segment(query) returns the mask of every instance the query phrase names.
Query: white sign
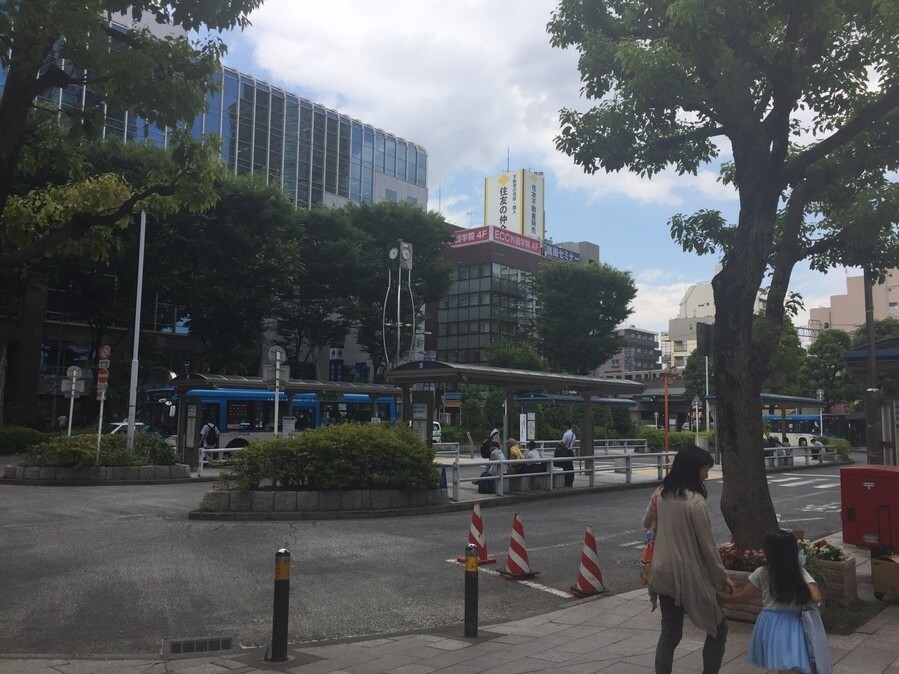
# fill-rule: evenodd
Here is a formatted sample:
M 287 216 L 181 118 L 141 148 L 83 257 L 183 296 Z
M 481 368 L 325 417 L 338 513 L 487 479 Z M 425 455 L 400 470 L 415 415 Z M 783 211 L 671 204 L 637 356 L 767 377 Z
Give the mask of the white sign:
M 484 225 L 496 227 L 543 241 L 545 232 L 544 201 L 544 178 L 542 174 L 525 170 L 516 170 L 485 179 L 485 208 Z

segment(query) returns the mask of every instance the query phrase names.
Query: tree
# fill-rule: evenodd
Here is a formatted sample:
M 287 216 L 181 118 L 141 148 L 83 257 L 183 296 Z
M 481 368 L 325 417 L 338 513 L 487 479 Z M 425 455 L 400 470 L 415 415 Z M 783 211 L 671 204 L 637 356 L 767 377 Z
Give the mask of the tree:
M 769 368 L 762 387 L 765 392 L 787 395 L 808 395 L 801 390 L 798 381 L 800 370 L 806 358 L 806 353 L 801 345 L 798 333 L 790 318 L 785 316 L 778 340 L 773 346 L 773 350 L 769 355 Z M 764 332 L 767 328 L 767 322 L 763 316 L 756 315 L 753 325 L 753 329 L 757 335 L 753 338 L 760 343 L 771 343 L 764 340 Z
M 698 350 L 694 350 L 687 359 L 682 375 L 685 386 L 684 398 L 691 400 L 698 395 L 702 400 L 708 395 L 714 395 L 714 358 L 709 357 L 708 361 L 709 383 L 709 390 L 706 394 L 706 357 L 698 354 Z
M 670 223 L 673 238 L 686 250 L 701 254 L 723 252 L 723 268 L 712 280 L 715 300 L 717 425 L 726 464 L 721 509 L 739 547 L 760 547 L 765 534 L 778 526 L 764 473 L 759 398 L 786 315 L 795 300 L 787 295 L 795 262 L 847 244 L 838 232 L 819 232 L 806 216 L 828 206 L 826 192 L 834 186 L 852 184 L 855 192 L 881 181 L 897 162 L 899 87 L 899 51 L 882 47 L 899 42 L 899 22 L 891 3 L 862 0 L 835 0 L 826 3 L 761 1 L 746 3 L 700 0 L 696 2 L 633 0 L 562 0 L 548 25 L 554 46 L 578 48 L 584 95 L 600 102 L 585 113 L 563 109 L 557 146 L 588 172 L 626 169 L 649 177 L 671 165 L 679 173 L 694 172 L 717 157 L 723 141 L 730 144 L 734 162 L 724 167 L 722 178 L 739 190 L 740 210 L 737 222 L 729 226 L 718 212 L 704 210 L 688 217 L 674 216 Z M 753 335 L 753 303 L 767 273 L 770 277 L 765 330 Z M 873 87 L 869 75 L 878 74 Z
M 874 337 L 876 341 L 893 337 L 899 337 L 899 320 L 892 317 L 888 317 L 884 319 L 875 319 L 874 324 Z M 851 335 L 847 349 L 865 344 L 867 339 L 865 325 L 855 329 Z
M 230 177 L 218 185 L 219 200 L 213 209 L 199 216 L 184 215 L 167 223 L 169 245 L 168 255 L 177 261 L 178 272 L 171 272 L 177 281 L 173 300 L 184 308 L 191 334 L 202 340 L 206 348 L 204 357 L 212 371 L 239 374 L 257 374 L 262 353 L 262 333 L 265 319 L 279 315 L 288 295 L 298 282 L 298 272 L 302 264 L 300 244 L 302 232 L 296 209 L 279 188 L 265 185 L 251 177 Z
M 819 389 L 824 391 L 823 399 L 828 409 L 836 403 L 857 401 L 862 394 L 861 385 L 849 371 L 844 360 L 844 352 L 850 348 L 850 335 L 844 331 L 836 329 L 826 329 L 821 332 L 809 348 L 808 356 L 799 373 L 799 381 L 805 394 L 814 393 Z
M 358 270 L 372 245 L 368 236 L 352 223 L 347 210 L 321 207 L 297 213 L 305 231 L 301 241 L 302 253 L 302 265 L 298 270 L 297 282 L 287 292 L 284 304 L 280 309 L 278 330 L 289 359 L 296 369 L 297 377 L 301 375 L 317 379 L 322 377 L 321 373 L 307 371 L 316 363 L 321 350 L 333 344 L 342 344 L 353 323 L 355 306 L 354 298 L 359 282 Z
M 177 171 L 155 175 L 147 185 L 133 186 L 113 172 L 71 172 L 65 181 L 39 187 L 20 195 L 14 189 L 20 175 L 33 171 L 34 138 L 29 131 L 29 115 L 37 98 L 87 85 L 91 93 L 86 106 L 78 104 L 62 109 L 69 146 L 76 149 L 81 138 L 98 134 L 105 108 L 111 114 L 126 110 L 146 124 L 173 128 L 201 112 L 225 45 L 216 35 L 192 42 L 186 37 L 155 37 L 147 28 L 113 28 L 108 18 L 130 10 L 135 20 L 146 14 L 158 23 L 193 31 L 203 28 L 213 31 L 247 26 L 247 14 L 261 4 L 261 0 L 176 0 L 164 3 L 153 0 L 93 0 L 75 3 L 63 0 L 0 3 L 0 68 L 6 72 L 0 100 L 0 269 L 20 268 L 50 253 L 103 256 L 105 250 L 103 233 L 125 225 L 136 210 L 155 206 L 157 198 L 177 195 L 194 204 L 193 193 L 204 203 L 208 192 L 192 190 L 189 184 L 195 173 L 205 174 L 211 153 L 202 151 L 182 133 L 172 135 Z M 87 249 L 78 246 L 85 238 L 95 244 Z
M 539 351 L 549 363 L 552 370 L 583 374 L 590 372 L 614 355 L 623 345 L 623 339 L 614 331 L 632 312 L 630 304 L 636 295 L 636 288 L 631 274 L 606 264 L 577 265 L 561 262 L 555 262 L 542 265 L 535 277 L 534 284 L 538 307 L 536 318 Z
M 504 342 L 487 349 L 487 361 L 490 366 L 517 369 L 543 371 L 547 369 L 546 363 L 533 345 L 527 343 L 514 345 Z

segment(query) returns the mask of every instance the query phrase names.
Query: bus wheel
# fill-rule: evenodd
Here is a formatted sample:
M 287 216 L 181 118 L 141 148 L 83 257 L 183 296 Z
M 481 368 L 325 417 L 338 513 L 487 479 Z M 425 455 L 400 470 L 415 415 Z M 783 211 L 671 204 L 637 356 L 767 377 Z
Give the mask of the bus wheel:
M 807 445 L 807 440 L 804 438 L 800 438 L 799 441 L 799 446 L 806 447 Z

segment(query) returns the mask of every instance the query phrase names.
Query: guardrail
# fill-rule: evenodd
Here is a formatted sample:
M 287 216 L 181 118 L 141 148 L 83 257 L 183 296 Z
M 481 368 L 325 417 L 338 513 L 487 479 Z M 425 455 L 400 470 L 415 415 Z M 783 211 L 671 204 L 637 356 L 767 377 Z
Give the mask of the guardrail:
M 675 452 L 661 453 L 625 453 L 564 457 L 545 457 L 538 460 L 530 459 L 492 461 L 488 459 L 466 460 L 465 466 L 481 469 L 498 469 L 498 474 L 467 477 L 461 475 L 461 463 L 458 456 L 452 465 L 451 499 L 458 502 L 460 498 L 460 488 L 463 483 L 477 484 L 483 480 L 495 483 L 494 495 L 502 497 L 509 493 L 533 490 L 553 492 L 564 488 L 563 483 L 565 474 L 586 475 L 588 487 L 594 487 L 597 474 L 608 473 L 624 474 L 625 483 L 632 484 L 634 470 L 654 469 L 656 480 L 662 480 Z M 816 447 L 794 448 L 791 456 L 765 458 L 766 467 L 789 466 L 801 459 L 805 465 L 832 463 L 838 460 L 838 452 Z M 522 473 L 510 471 L 510 467 L 516 467 L 521 465 L 538 466 L 534 471 Z M 574 470 L 563 470 L 553 464 L 565 461 L 574 463 Z M 781 459 L 786 462 L 778 463 Z

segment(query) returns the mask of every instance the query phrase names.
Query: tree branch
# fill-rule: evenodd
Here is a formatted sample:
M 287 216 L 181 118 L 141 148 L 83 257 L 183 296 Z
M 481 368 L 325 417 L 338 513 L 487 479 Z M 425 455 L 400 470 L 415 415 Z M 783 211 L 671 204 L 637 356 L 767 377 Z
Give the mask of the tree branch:
M 53 229 L 29 244 L 10 252 L 0 253 L 0 267 L 19 267 L 34 259 L 41 257 L 53 248 L 66 242 L 80 240 L 93 228 L 111 228 L 126 216 L 133 214 L 135 205 L 151 195 L 170 196 L 174 194 L 177 180 L 169 184 L 153 186 L 134 194 L 113 210 L 102 214 L 83 212 L 75 213 L 66 224 L 58 228 Z
M 782 183 L 784 187 L 797 182 L 811 165 L 827 156 L 835 150 L 851 141 L 855 137 L 865 131 L 868 127 L 894 110 L 899 104 L 899 85 L 895 85 L 885 91 L 881 97 L 872 103 L 861 108 L 856 115 L 837 131 L 787 162 L 782 173 Z

